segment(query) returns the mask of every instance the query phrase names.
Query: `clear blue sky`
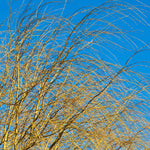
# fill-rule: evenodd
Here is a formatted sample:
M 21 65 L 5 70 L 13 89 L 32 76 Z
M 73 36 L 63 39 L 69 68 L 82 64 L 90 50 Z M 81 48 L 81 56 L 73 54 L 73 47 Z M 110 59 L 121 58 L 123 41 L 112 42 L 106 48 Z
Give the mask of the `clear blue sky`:
M 68 3 L 64 12 L 65 14 L 69 14 L 77 9 L 81 7 L 90 6 L 97 6 L 102 3 L 106 1 L 104 0 L 67 0 L 71 3 Z M 150 1 L 148 0 L 140 0 L 141 2 L 139 3 L 135 1 L 137 0 L 122 0 L 123 2 L 127 2 L 131 3 L 131 4 L 136 6 L 141 9 L 142 13 L 144 13 L 143 18 L 146 20 L 149 25 L 150 23 Z M 140 30 L 140 33 L 134 33 L 134 34 L 137 38 L 142 40 L 143 41 L 147 44 L 150 43 L 150 26 L 144 26 L 141 24 L 137 24 L 136 23 L 135 28 L 133 22 L 132 24 L 131 22 L 132 26 L 136 30 Z M 9 0 L 2 0 L 0 6 L 0 22 L 2 22 L 8 15 L 9 17 L 9 10 L 8 1 L 11 1 Z M 147 60 L 147 61 L 150 60 L 150 52 L 145 52 L 145 55 L 144 53 L 136 58 L 136 59 Z M 14 1 L 13 6 L 15 8 L 16 8 L 20 5 L 20 1 L 17 0 L 11 0 Z M 119 59 L 120 64 L 121 62 L 126 56 L 121 57 L 120 55 L 120 61 Z M 136 40 L 136 44 L 140 46 L 138 47 L 142 46 L 141 42 L 137 42 Z M 39 3 L 37 2 L 41 0 L 33 0 L 34 4 Z M 144 2 L 144 4 L 142 7 L 139 5 L 143 4 Z M 26 0 L 25 2 L 26 4 L 28 0 Z M 3 30 L 1 29 L 0 29 L 1 32 Z M 61 0 L 64 1 L 66 0 Z M 144 12 L 143 10 L 144 7 Z M 128 22 L 129 23 L 130 25 L 130 22 Z M 149 70 L 144 70 L 147 71 Z M 45 0 L 47 1 L 49 0 Z M 144 16 L 145 14 L 145 18 Z M 23 0 L 21 1 L 22 2 Z M 141 58 L 142 57 L 144 58 Z

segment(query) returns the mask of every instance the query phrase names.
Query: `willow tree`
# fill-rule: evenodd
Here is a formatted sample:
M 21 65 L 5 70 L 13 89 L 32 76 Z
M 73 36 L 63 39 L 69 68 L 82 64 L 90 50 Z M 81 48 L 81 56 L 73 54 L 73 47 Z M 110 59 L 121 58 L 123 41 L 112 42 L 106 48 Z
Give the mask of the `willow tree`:
M 135 31 L 132 27 L 133 23 L 147 24 L 142 18 L 142 15 L 138 9 L 126 3 L 117 1 L 107 1 L 94 8 L 83 8 L 64 16 L 65 9 L 60 3 L 54 2 L 43 2 L 39 3 L 30 1 L 28 4 L 24 5 L 17 11 L 11 9 L 9 18 L 1 24 L 1 31 L 2 31 L 0 47 L 0 110 L 1 114 L 0 127 L 0 142 L 2 150 L 7 150 L 11 149 L 18 150 L 37 149 L 35 150 L 60 149 L 70 149 L 99 149 L 103 150 L 108 149 L 123 149 L 148 149 L 150 145 L 148 144 L 149 123 L 145 114 L 148 113 L 149 86 L 150 82 L 148 74 L 140 72 L 140 66 L 145 67 L 148 63 L 134 58 L 148 49 L 148 45 L 143 44 L 142 47 L 135 46 L 136 43 L 130 33 Z M 123 53 L 127 54 L 124 62 L 117 61 L 117 58 L 122 57 Z M 6 24 L 8 29 L 3 31 Z

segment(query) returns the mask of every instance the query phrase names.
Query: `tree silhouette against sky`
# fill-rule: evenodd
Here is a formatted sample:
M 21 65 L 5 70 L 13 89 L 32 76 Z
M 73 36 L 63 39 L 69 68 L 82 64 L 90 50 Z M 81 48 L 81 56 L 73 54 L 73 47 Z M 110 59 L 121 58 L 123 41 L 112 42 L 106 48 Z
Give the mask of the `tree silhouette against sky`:
M 111 0 L 100 4 L 95 7 L 83 7 L 77 10 L 73 10 L 73 3 L 77 1 L 68 2 L 36 1 L 30 1 L 19 5 L 19 1 L 9 1 L 10 13 L 9 17 L 1 22 L 0 62 L 0 127 L 0 148 L 4 150 L 14 149 L 15 150 L 26 150 L 31 149 L 40 150 L 54 149 L 93 150 L 97 149 L 104 150 L 122 150 L 149 149 L 149 120 L 148 116 L 149 110 L 149 92 L 150 78 L 149 63 L 146 59 L 149 54 L 149 46 L 147 42 L 142 40 L 146 38 L 139 39 L 139 29 L 149 29 L 148 23 L 141 12 L 141 9 L 123 1 Z

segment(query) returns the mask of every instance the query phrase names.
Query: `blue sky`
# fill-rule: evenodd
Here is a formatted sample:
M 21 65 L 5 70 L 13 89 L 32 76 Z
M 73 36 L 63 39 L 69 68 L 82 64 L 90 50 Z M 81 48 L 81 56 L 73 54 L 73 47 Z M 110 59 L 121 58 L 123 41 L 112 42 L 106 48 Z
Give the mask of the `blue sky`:
M 150 44 L 150 1 L 146 0 L 140 0 L 140 2 L 139 2 L 135 0 L 122 0 L 122 2 L 127 2 L 135 6 L 140 10 L 141 14 L 141 19 L 143 19 L 147 22 L 144 23 L 144 26 L 142 23 L 134 22 L 133 21 L 129 19 L 126 23 L 130 24 L 132 28 L 132 30 L 134 30 L 136 31 L 132 33 L 128 33 L 129 36 L 134 36 L 133 40 L 137 46 L 137 47 L 133 45 L 132 46 L 128 44 L 121 42 L 123 43 L 118 43 L 121 41 L 116 41 L 116 43 L 117 43 L 124 47 L 129 47 L 127 48 L 131 49 L 131 53 L 130 53 L 126 51 L 122 51 L 118 49 L 118 51 L 114 50 L 114 52 L 112 49 L 112 52 L 116 57 L 118 61 L 122 66 L 130 56 L 139 48 L 140 48 L 146 44 Z M 57 8 L 63 7 L 65 5 L 65 9 L 64 8 L 63 14 L 64 16 L 68 16 L 72 14 L 75 11 L 80 8 L 90 7 L 94 7 L 106 1 L 104 0 L 99 0 L 99 2 L 98 4 L 98 0 L 68 0 L 68 4 L 67 2 L 66 6 L 65 3 L 61 3 Z M 9 16 L 9 6 L 8 1 L 10 4 L 10 0 L 3 0 L 2 2 L 1 0 L 0 11 L 0 22 L 1 22 Z M 134 62 L 139 61 L 150 61 L 150 51 L 145 51 L 141 53 L 140 53 L 133 58 Z M 14 2 L 13 5 L 13 13 L 14 11 L 15 10 L 19 10 L 17 9 L 23 1 L 24 0 L 20 1 L 16 0 L 11 0 Z M 150 75 L 150 66 L 149 64 L 149 68 L 141 67 L 140 66 L 140 71 L 147 73 Z M 39 0 L 32 0 L 35 5 L 35 7 Z M 130 29 L 123 25 L 123 28 L 126 30 L 130 30 Z M 122 26 L 122 24 L 118 21 L 116 24 L 120 26 Z M 28 3 L 26 2 L 30 0 L 27 0 L 23 3 Z M 1 28 L 0 31 L 1 31 L 5 28 Z M 117 39 L 111 39 L 115 41 Z M 62 2 L 65 2 L 65 0 L 64 1 L 62 0 Z M 77 20 L 78 22 L 78 18 L 76 18 Z M 7 26 L 6 22 L 5 25 Z M 44 0 L 47 1 L 49 0 Z M 133 47 L 133 51 L 132 49 Z
M 145 42 L 146 44 L 150 43 L 150 26 L 148 26 L 148 24 L 150 25 L 150 1 L 148 0 L 140 0 L 140 2 L 138 2 L 135 0 L 122 0 L 122 2 L 128 2 L 133 5 L 134 5 L 141 10 L 140 11 L 143 13 L 143 20 L 144 18 L 147 22 L 147 25 L 138 24 L 133 25 L 135 24 L 133 22 L 129 22 L 130 20 L 129 21 L 128 19 L 128 23 L 132 25 L 133 28 L 135 28 L 135 30 L 140 30 L 140 32 L 136 33 L 136 31 L 133 35 Z M 76 10 L 82 7 L 82 8 L 88 6 L 97 6 L 100 4 L 101 4 L 106 1 L 104 0 L 99 0 L 99 3 L 98 0 L 68 0 L 69 4 L 68 2 L 64 11 L 64 14 L 69 15 L 75 11 Z M 2 2 L 1 0 L 0 11 L 0 22 L 2 22 L 5 18 L 9 16 L 9 8 L 8 1 L 11 1 L 9 0 L 3 0 Z M 140 56 L 138 57 L 137 55 L 137 59 L 139 59 L 142 57 L 144 58 L 141 58 L 148 61 L 150 58 L 150 52 L 147 51 Z M 20 4 L 21 3 L 17 0 L 11 0 L 14 1 L 13 5 L 14 6 L 12 7 L 16 9 Z M 140 46 L 139 47 L 143 46 L 140 41 L 136 41 L 136 44 Z M 41 0 L 33 0 L 34 4 L 39 3 L 37 2 Z M 122 61 L 122 59 L 127 56 L 123 56 L 123 58 L 121 57 L 120 56 L 120 61 Z M 26 4 L 28 0 L 26 0 L 25 2 Z M 1 32 L 3 30 L 1 29 L 0 29 Z M 143 5 L 143 6 L 140 5 L 144 4 Z M 45 0 L 47 1 L 49 0 Z M 22 1 L 23 3 L 23 0 Z
M 130 3 L 130 4 L 135 6 L 140 10 L 142 19 L 143 19 L 147 22 L 143 25 L 140 23 L 135 23 L 130 20 L 129 19 L 127 23 L 132 25 L 132 29 L 136 31 L 130 35 L 135 36 L 135 37 L 140 40 L 136 40 L 134 37 L 134 42 L 136 43 L 137 47 L 137 49 L 140 48 L 146 44 L 150 44 L 150 1 L 148 0 L 140 0 L 140 2 L 135 0 L 122 0 L 122 2 L 125 2 Z M 69 12 L 77 9 L 78 8 L 84 7 L 87 6 L 97 6 L 102 3 L 106 1 L 105 0 L 72 0 L 72 1 L 69 5 L 68 3 L 68 7 L 66 7 L 66 11 Z M 137 61 L 150 61 L 150 51 L 145 51 L 142 53 L 140 53 L 133 58 L 134 62 Z M 123 65 L 126 60 L 130 57 L 132 53 L 129 53 L 124 51 L 124 52 L 120 54 L 118 53 L 115 54 L 119 62 L 119 63 Z M 148 68 L 140 67 L 140 71 L 142 72 L 149 73 L 150 76 L 150 67 L 149 69 Z M 128 45 L 121 45 L 126 47 Z M 118 24 L 120 23 L 118 22 L 117 22 Z M 129 28 L 126 29 L 129 30 Z M 115 53 L 115 52 L 116 51 L 112 52 Z M 99 3 L 97 2 L 99 1 Z M 149 64 L 149 68 L 150 66 Z M 135 49 L 136 51 L 136 48 Z

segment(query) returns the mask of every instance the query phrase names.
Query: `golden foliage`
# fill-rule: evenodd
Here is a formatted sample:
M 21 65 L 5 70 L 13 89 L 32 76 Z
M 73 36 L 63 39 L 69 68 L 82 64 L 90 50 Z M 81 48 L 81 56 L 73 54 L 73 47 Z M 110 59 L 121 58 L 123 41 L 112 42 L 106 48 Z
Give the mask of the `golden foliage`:
M 149 149 L 148 138 L 149 124 L 143 113 L 147 113 L 149 92 L 149 78 L 140 73 L 132 68 L 136 64 L 130 63 L 132 58 L 138 53 L 140 53 L 144 48 L 135 51 L 125 64 L 121 65 L 113 60 L 113 48 L 117 51 L 126 51 L 130 54 L 131 51 L 127 51 L 127 48 L 115 40 L 119 40 L 129 44 L 131 40 L 127 33 L 116 25 L 117 20 L 121 21 L 131 15 L 131 18 L 137 15 L 137 9 L 126 4 L 115 1 L 110 1 L 92 9 L 84 9 L 74 13 L 67 17 L 58 15 L 60 11 L 53 11 L 49 9 L 44 13 L 45 8 L 50 3 L 42 3 L 36 8 L 29 9 L 33 6 L 30 2 L 25 9 L 14 22 L 15 28 L 11 27 L 11 20 L 12 14 L 9 19 L 8 32 L 5 33 L 5 37 L 2 41 L 0 47 L 0 54 L 1 58 L 0 63 L 1 70 L 0 75 L 0 109 L 1 113 L 0 128 L 0 143 L 3 150 L 7 150 L 11 149 L 18 150 L 37 149 L 35 150 L 60 149 L 75 149 L 98 149 L 103 150 L 107 149 L 111 150 L 128 149 Z M 139 15 L 135 20 L 140 21 Z

